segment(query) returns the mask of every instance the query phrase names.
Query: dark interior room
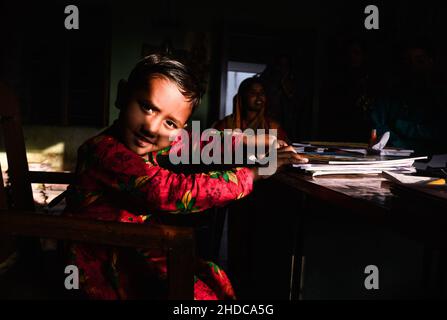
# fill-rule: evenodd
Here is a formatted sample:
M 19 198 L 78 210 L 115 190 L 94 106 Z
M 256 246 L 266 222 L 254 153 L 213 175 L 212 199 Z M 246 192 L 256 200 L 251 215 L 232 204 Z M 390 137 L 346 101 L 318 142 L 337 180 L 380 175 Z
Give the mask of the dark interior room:
M 0 0 L 0 167 L 0 300 L 191 300 L 282 301 L 311 300 L 400 300 L 443 299 L 447 297 L 446 229 L 447 191 L 447 28 L 445 24 L 445 1 L 284 1 L 156 1 L 58 0 L 42 1 Z

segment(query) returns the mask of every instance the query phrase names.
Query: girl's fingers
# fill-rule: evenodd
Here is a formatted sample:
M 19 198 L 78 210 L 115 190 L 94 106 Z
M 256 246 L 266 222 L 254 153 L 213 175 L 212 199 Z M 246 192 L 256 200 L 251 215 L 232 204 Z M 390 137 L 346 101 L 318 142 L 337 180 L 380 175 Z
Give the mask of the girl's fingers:
M 283 140 L 277 139 L 277 148 L 282 148 L 288 146 L 288 144 Z
M 281 147 L 277 149 L 277 152 L 279 156 L 279 153 L 284 152 L 291 152 L 296 153 L 296 151 L 293 146 L 286 145 L 286 146 Z
M 307 163 L 308 161 L 308 159 L 301 155 L 293 152 L 282 152 L 277 155 L 278 161 L 281 161 L 282 164 L 293 163 Z
M 301 154 L 299 154 L 294 151 L 281 151 L 277 152 L 277 157 L 283 157 L 287 158 L 288 157 L 305 158 L 306 157 Z

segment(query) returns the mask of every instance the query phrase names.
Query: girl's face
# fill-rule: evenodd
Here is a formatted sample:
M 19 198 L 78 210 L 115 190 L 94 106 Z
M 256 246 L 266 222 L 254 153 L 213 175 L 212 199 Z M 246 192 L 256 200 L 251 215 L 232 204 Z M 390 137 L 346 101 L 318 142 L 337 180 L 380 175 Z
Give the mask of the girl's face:
M 164 77 L 151 77 L 147 82 L 146 88 L 135 91 L 131 94 L 123 111 L 120 117 L 120 123 L 124 142 L 127 147 L 139 155 L 144 156 L 149 152 L 158 151 L 170 145 L 169 136 L 178 134 L 178 131 L 184 127 L 192 111 L 192 107 L 191 102 L 186 99 L 179 90 L 176 84 Z

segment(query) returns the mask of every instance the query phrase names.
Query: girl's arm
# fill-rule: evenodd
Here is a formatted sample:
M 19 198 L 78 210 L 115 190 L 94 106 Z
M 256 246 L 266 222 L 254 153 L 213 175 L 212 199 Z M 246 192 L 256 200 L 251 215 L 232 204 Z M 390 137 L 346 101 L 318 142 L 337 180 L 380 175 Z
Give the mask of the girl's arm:
M 114 138 L 109 136 L 100 136 L 88 142 L 90 151 L 94 153 L 94 160 L 86 173 L 108 188 L 118 191 L 117 196 L 122 195 L 146 207 L 150 210 L 180 213 L 201 211 L 216 206 L 223 206 L 234 200 L 244 197 L 252 191 L 253 181 L 256 176 L 254 169 L 244 168 L 236 168 L 226 171 L 215 171 L 206 173 L 188 174 L 174 173 L 155 164 L 150 163 L 128 149 Z
M 171 147 L 162 152 L 163 155 L 175 155 L 177 164 L 204 164 L 208 165 L 213 164 L 224 164 L 229 165 L 234 164 L 233 167 L 248 164 L 255 164 L 252 162 L 247 162 L 248 153 L 257 153 L 256 156 L 260 156 L 260 153 L 265 153 L 269 152 L 271 148 L 275 148 L 278 141 L 276 135 L 269 134 L 265 133 L 257 135 L 252 132 L 252 134 L 246 132 L 231 130 L 219 130 L 211 128 L 206 130 L 202 133 L 198 132 L 183 131 L 181 135 L 177 136 Z M 194 162 L 193 155 L 200 160 L 199 163 Z M 208 162 L 203 161 L 208 156 Z M 213 154 L 216 150 L 218 155 Z M 185 151 L 184 157 L 181 156 Z

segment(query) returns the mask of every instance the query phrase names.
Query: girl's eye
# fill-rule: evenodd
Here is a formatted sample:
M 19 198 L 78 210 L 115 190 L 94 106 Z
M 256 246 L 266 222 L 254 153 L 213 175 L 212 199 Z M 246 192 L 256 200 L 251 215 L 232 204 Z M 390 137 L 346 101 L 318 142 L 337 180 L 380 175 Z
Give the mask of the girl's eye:
M 152 114 L 154 112 L 153 108 L 149 105 L 145 104 L 141 104 L 141 108 L 146 112 L 149 114 Z
M 166 124 L 171 128 L 177 128 L 177 126 L 174 122 L 170 120 L 166 120 Z

